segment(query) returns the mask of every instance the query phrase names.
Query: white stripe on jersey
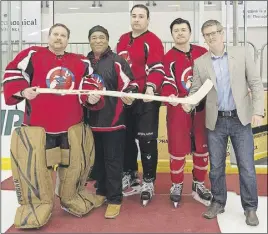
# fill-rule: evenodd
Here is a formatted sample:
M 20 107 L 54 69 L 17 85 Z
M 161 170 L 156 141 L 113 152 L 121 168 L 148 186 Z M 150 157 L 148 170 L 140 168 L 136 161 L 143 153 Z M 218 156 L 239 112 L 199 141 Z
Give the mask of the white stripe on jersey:
M 121 64 L 117 62 L 114 63 L 119 66 L 120 72 L 120 77 L 121 77 L 124 84 L 124 85 L 121 91 L 125 89 L 128 85 L 130 81 L 129 77 L 123 72 Z
M 37 51 L 31 50 L 30 50 L 27 56 L 28 57 L 26 57 L 20 62 L 18 64 L 17 68 L 22 70 L 25 71 L 26 71 L 28 65 L 32 54 L 36 52 Z
M 85 79 L 85 78 L 84 76 L 81 80 L 79 85 L 78 88 L 80 91 L 82 88 L 82 86 Z M 78 100 L 81 105 L 83 103 L 81 99 L 81 94 L 78 94 Z
M 165 76 L 165 80 L 166 78 L 167 80 L 172 82 L 173 80 L 174 82 L 174 78 L 172 77 Z
M 6 78 L 5 78 L 2 83 L 3 84 L 4 84 L 8 81 L 21 79 L 25 79 L 24 78 L 23 76 L 14 76 Z
M 25 78 L 28 83 L 30 83 L 30 78 L 28 74 L 24 71 L 22 71 L 22 74 L 24 78 Z
M 176 85 L 175 85 L 172 83 L 168 81 L 164 81 L 162 85 L 163 86 L 166 84 L 172 85 L 178 92 Z
M 21 71 L 19 70 L 7 70 L 3 73 L 5 74 L 10 73 L 21 74 Z
M 176 61 L 172 62 L 171 61 L 169 69 L 172 76 L 175 82 L 175 74 L 173 73 L 172 66 L 176 63 L 174 62 Z
M 147 47 L 148 55 L 149 53 L 149 48 L 150 48 L 148 44 L 146 42 L 145 45 Z
M 85 59 L 81 59 L 84 63 L 88 64 L 88 68 L 87 75 L 91 75 L 93 73 L 93 69 L 91 65 L 91 62 L 89 60 Z
M 83 83 L 86 84 L 92 85 L 96 87 L 97 88 L 98 88 L 98 84 L 97 86 L 96 83 L 93 82 L 93 83 L 85 80 Z

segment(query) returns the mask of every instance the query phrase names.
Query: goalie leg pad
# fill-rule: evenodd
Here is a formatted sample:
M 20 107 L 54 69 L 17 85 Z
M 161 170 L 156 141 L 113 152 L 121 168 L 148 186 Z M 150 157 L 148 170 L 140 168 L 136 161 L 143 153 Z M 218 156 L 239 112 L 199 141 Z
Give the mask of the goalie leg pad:
M 95 202 L 95 195 L 91 194 L 86 191 L 85 185 L 87 177 L 94 163 L 95 154 L 93 134 L 90 128 L 82 123 L 72 126 L 68 131 L 68 139 L 70 147 L 70 150 L 62 149 L 62 154 L 64 159 L 66 160 L 66 155 L 69 155 L 69 166 L 65 167 L 60 165 L 57 171 L 56 194 L 60 197 L 61 205 L 65 210 L 74 215 L 80 217 L 86 214 L 94 208 Z
M 17 208 L 16 212 L 14 224 L 16 228 L 38 228 L 46 224 L 49 219 L 50 218 L 53 206 L 54 191 L 53 190 L 52 171 L 47 168 L 45 153 L 46 137 L 45 130 L 40 127 L 30 127 L 20 127 L 15 129 L 12 134 L 11 141 L 11 162 L 12 174 L 18 201 L 21 206 Z

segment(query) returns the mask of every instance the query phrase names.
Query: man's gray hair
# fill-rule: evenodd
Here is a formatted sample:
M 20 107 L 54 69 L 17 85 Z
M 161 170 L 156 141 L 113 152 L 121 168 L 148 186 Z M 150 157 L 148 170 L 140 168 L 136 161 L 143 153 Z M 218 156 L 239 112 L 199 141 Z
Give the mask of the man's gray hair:
M 224 30 L 223 29 L 223 26 L 222 25 L 219 21 L 215 20 L 206 20 L 208 21 L 204 22 L 201 28 L 201 32 L 203 33 L 204 29 L 208 27 L 215 26 L 215 25 L 217 26 L 217 30 L 220 31 Z

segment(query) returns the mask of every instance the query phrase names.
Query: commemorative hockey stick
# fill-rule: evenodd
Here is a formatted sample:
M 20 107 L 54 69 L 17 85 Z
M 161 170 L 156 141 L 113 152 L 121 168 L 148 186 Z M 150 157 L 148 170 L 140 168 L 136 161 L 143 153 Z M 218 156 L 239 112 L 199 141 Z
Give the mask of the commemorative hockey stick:
M 85 94 L 88 95 L 93 94 L 97 94 L 105 96 L 120 97 L 128 97 L 136 99 L 145 99 L 154 101 L 167 102 L 179 103 L 183 104 L 185 103 L 189 104 L 194 105 L 198 104 L 207 94 L 211 89 L 213 86 L 213 84 L 211 80 L 207 79 L 204 83 L 196 93 L 190 96 L 182 98 L 162 96 L 157 96 L 138 93 L 128 93 L 116 91 L 98 90 L 77 90 L 57 89 L 41 88 L 37 88 L 36 91 L 37 92 L 41 94 L 50 94 L 71 95 L 81 95 Z

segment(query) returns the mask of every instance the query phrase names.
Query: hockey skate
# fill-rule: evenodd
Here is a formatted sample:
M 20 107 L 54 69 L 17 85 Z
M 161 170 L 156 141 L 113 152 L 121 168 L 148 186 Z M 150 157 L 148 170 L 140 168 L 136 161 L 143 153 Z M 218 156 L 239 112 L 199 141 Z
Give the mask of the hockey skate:
M 137 194 L 140 194 L 141 189 L 140 180 L 136 171 L 132 172 L 124 172 L 123 177 L 122 184 L 123 196 L 129 196 Z
M 141 204 L 144 206 L 146 206 L 152 198 L 154 194 L 154 186 L 153 182 L 146 182 L 144 180 L 141 188 L 141 192 L 140 194 Z
M 210 206 L 212 198 L 212 195 L 210 191 L 205 187 L 204 182 L 199 182 L 195 180 L 193 180 L 192 185 L 192 194 L 193 198 L 206 206 Z
M 173 203 L 174 207 L 177 208 L 177 207 L 180 202 L 182 194 L 183 184 L 184 183 L 181 183 L 177 184 L 173 183 L 171 188 L 170 189 L 170 199 Z

